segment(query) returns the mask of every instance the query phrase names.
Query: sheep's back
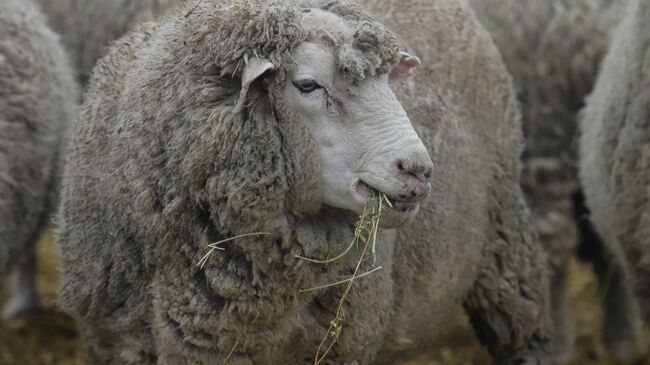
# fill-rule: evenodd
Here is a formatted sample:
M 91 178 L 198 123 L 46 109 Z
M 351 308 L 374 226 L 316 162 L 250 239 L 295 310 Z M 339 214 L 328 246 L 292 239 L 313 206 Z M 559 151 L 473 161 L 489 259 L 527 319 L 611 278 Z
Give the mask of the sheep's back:
M 182 0 L 37 0 L 48 18 L 49 23 L 54 30 L 61 34 L 66 48 L 70 52 L 77 74 L 78 81 L 86 81 L 98 60 L 107 53 L 111 43 L 133 29 L 137 24 L 153 20 L 182 3 Z

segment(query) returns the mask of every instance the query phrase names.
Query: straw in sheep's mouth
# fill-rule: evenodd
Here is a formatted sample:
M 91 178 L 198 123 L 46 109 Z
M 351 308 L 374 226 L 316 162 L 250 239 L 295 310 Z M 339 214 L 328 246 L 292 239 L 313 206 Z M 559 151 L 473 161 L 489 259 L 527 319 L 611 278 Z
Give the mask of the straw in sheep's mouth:
M 394 196 L 381 191 L 381 190 L 374 187 L 362 180 L 357 181 L 357 192 L 362 196 L 370 197 L 370 191 L 375 191 L 379 193 L 383 198 L 389 207 L 398 212 L 404 213 L 408 213 L 413 211 L 418 208 L 419 200 L 410 198 L 406 195 Z

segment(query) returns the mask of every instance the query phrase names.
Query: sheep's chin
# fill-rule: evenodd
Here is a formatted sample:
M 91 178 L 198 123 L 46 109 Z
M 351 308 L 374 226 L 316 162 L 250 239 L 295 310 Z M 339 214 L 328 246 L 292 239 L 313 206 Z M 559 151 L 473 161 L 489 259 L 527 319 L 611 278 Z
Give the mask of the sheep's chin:
M 408 225 L 412 223 L 416 216 L 419 210 L 419 204 L 414 209 L 407 211 L 399 211 L 389 208 L 383 211 L 381 216 L 380 223 L 380 227 L 384 229 L 391 229 L 400 228 Z
M 381 217 L 379 223 L 380 228 L 385 229 L 397 229 L 411 224 L 415 218 L 419 210 L 419 204 L 416 204 L 415 206 L 407 210 L 398 210 L 391 208 L 386 205 L 383 205 Z M 359 208 L 349 212 L 354 216 L 354 222 L 356 222 L 363 211 L 364 205 L 362 204 L 357 207 Z

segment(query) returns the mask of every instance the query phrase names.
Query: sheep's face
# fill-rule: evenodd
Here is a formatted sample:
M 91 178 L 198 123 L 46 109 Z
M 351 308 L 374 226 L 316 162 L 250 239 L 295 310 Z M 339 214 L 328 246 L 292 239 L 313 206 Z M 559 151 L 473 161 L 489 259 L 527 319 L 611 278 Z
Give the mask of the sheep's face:
M 354 93 L 348 92 L 350 83 L 336 67 L 332 48 L 319 43 L 303 42 L 295 51 L 293 57 L 296 63 L 283 86 L 282 103 L 309 128 L 319 150 L 324 204 L 361 213 L 371 189 L 384 193 L 390 200 L 394 208 L 387 210 L 382 219 L 383 227 L 398 227 L 408 223 L 415 217 L 420 203 L 430 192 L 430 178 L 434 168 L 425 147 L 413 128 L 406 113 L 389 87 L 389 78 L 397 79 L 411 74 L 412 69 L 420 62 L 416 58 L 404 53 L 402 61 L 391 74 L 365 77 L 354 89 Z
M 384 27 L 367 20 L 364 24 L 351 25 L 333 13 L 317 9 L 303 11 L 302 26 L 313 35 L 294 48 L 291 56 L 292 66 L 284 71 L 285 77 L 270 84 L 277 105 L 281 105 L 279 117 L 301 124 L 311 134 L 316 146 L 320 163 L 320 188 L 313 191 L 323 191 L 322 203 L 333 207 L 361 213 L 372 189 L 386 195 L 393 205 L 382 214 L 381 225 L 386 228 L 403 226 L 416 216 L 420 204 L 431 191 L 430 181 L 433 165 L 425 147 L 413 128 L 405 111 L 389 87 L 389 83 L 412 75 L 420 61 L 415 57 L 399 51 L 396 41 Z M 242 76 L 241 103 L 245 100 L 250 88 L 259 77 L 276 67 L 266 59 L 254 57 L 246 61 Z

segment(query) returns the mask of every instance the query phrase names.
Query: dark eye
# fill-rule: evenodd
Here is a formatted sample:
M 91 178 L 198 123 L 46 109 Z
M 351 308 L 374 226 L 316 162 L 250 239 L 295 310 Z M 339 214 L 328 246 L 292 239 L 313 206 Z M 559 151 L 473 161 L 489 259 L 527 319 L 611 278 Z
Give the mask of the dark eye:
M 313 80 L 309 79 L 302 79 L 304 80 L 299 80 L 294 82 L 293 85 L 302 93 L 310 93 L 316 90 L 321 88 L 321 86 Z

